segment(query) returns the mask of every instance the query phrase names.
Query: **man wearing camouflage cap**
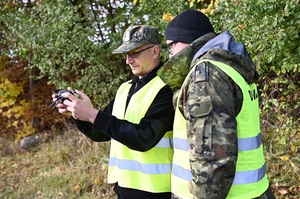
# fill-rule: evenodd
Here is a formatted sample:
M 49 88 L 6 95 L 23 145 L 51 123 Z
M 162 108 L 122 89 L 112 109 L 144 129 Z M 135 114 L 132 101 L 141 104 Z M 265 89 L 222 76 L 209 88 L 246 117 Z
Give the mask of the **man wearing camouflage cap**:
M 270 188 L 266 172 L 266 164 L 263 152 L 263 145 L 260 124 L 257 85 L 258 75 L 254 64 L 247 52 L 243 44 L 235 42 L 233 37 L 227 30 L 217 35 L 208 18 L 201 12 L 194 10 L 188 10 L 179 14 L 168 24 L 165 34 L 170 59 L 157 73 L 176 92 L 176 110 L 173 130 L 174 142 L 174 152 L 171 181 L 174 198 L 191 199 L 250 199 L 254 198 L 265 199 L 273 199 L 274 196 Z
M 126 55 L 126 62 L 131 68 L 133 74 L 135 75 L 133 79 L 122 84 L 119 88 L 114 100 L 109 103 L 103 110 L 98 110 L 93 107 L 88 97 L 81 91 L 75 91 L 80 95 L 80 99 L 70 94 L 62 94 L 72 101 L 65 100 L 62 104 L 57 105 L 61 113 L 68 111 L 72 112 L 72 117 L 78 129 L 85 135 L 95 141 L 99 142 L 111 140 L 111 145 L 108 175 L 108 183 L 114 183 L 114 190 L 120 199 L 166 199 L 171 198 L 171 188 L 170 181 L 173 150 L 171 146 L 172 132 L 174 113 L 172 102 L 173 93 L 169 86 L 164 83 L 156 74 L 157 70 L 162 66 L 160 59 L 161 48 L 158 30 L 155 27 L 139 25 L 141 26 L 130 26 L 124 33 L 122 45 L 113 52 L 113 54 L 122 54 Z M 53 95 L 54 101 L 57 96 Z

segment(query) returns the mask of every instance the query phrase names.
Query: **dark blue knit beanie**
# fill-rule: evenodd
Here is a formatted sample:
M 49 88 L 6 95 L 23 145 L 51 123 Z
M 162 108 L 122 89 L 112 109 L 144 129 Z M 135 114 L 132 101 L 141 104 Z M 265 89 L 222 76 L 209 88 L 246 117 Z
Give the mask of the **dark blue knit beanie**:
M 165 33 L 166 40 L 171 40 L 179 42 L 188 43 L 188 44 L 192 42 L 198 38 L 208 33 L 213 32 L 214 32 L 214 28 L 210 22 L 208 17 L 201 12 L 194 10 L 186 10 L 175 17 L 167 26 Z

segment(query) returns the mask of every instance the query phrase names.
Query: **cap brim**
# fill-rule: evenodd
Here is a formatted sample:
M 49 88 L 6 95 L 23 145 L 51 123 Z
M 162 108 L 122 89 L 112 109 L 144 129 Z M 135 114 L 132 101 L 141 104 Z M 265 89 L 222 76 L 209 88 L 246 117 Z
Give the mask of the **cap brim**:
M 135 49 L 139 47 L 140 46 L 136 46 L 123 44 L 122 45 L 117 48 L 117 49 L 112 52 L 112 54 L 119 54 L 126 53 Z
M 128 52 L 135 49 L 136 47 L 124 45 L 123 44 L 120 46 L 111 53 L 114 54 L 120 54 Z
M 119 54 L 126 53 L 140 47 L 141 46 L 147 44 L 146 42 L 124 42 L 124 43 L 112 52 L 112 54 Z

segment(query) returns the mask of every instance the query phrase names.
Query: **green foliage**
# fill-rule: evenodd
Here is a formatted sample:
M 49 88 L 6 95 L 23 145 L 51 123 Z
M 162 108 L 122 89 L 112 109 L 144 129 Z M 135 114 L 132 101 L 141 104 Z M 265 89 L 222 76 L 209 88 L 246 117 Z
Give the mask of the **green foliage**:
M 58 88 L 65 89 L 69 86 L 84 91 L 92 100 L 96 106 L 102 107 L 113 98 L 117 88 L 121 83 L 130 78 L 131 74 L 130 69 L 122 58 L 118 56 L 111 56 L 112 51 L 121 44 L 123 31 L 131 24 L 145 24 L 157 26 L 163 32 L 166 22 L 162 22 L 162 17 L 165 12 L 179 13 L 181 10 L 189 8 L 189 3 L 185 1 L 157 1 L 157 8 L 152 10 L 153 2 L 148 0 L 141 6 L 134 6 L 132 1 L 123 1 L 118 5 L 109 1 L 76 1 L 62 0 L 57 2 L 48 0 L 39 1 L 29 1 L 29 3 L 4 3 L 1 8 L 3 12 L 2 20 L 4 25 L 2 30 L 10 41 L 5 40 L 9 50 L 6 54 L 11 54 L 12 50 L 15 55 L 29 60 L 29 68 L 39 70 L 31 77 L 39 79 L 46 77 L 49 85 L 56 85 L 48 92 L 55 92 Z M 194 8 L 200 7 L 200 4 L 195 4 Z
M 0 64 L 0 71 L 1 77 L 7 77 L 1 80 L 1 112 L 0 119 L 2 124 L 1 135 L 12 136 L 18 139 L 30 134 L 61 127 L 65 120 L 63 116 L 47 107 L 52 102 L 51 95 L 59 89 L 64 89 L 68 86 L 82 90 L 90 96 L 97 106 L 105 105 L 113 96 L 120 83 L 128 79 L 129 70 L 122 60 L 110 56 L 111 49 L 109 43 L 115 47 L 119 45 L 109 40 L 120 40 L 120 34 L 116 34 L 115 27 L 110 28 L 111 23 L 106 16 L 98 17 L 103 10 L 94 9 L 92 13 L 90 7 L 93 1 L 61 1 L 57 2 L 51 1 L 37 1 L 26 3 L 10 2 L 1 2 L 0 27 L 0 49 L 7 61 L 6 65 Z M 22 59 L 29 60 L 20 65 Z M 109 6 L 108 1 L 105 5 L 101 3 L 103 7 Z M 6 79 L 14 76 L 18 78 Z
M 29 59 L 29 68 L 39 68 L 39 73 L 36 78 L 48 77 L 48 84 L 53 84 L 62 89 L 68 86 L 83 90 L 97 102 L 106 101 L 112 98 L 118 85 L 127 78 L 128 72 L 124 63 L 118 59 L 111 58 L 109 54 L 112 50 L 109 44 L 110 39 L 114 39 L 114 37 L 116 27 L 111 27 L 107 22 L 109 17 L 102 14 L 101 10 L 91 9 L 89 2 L 83 1 L 76 1 L 76 4 L 69 0 L 56 1 L 42 1 L 26 6 L 22 6 L 18 5 L 16 9 L 6 9 L 6 14 L 5 21 L 8 28 L 6 31 L 12 35 L 11 47 L 16 55 Z M 110 6 L 107 2 L 103 7 Z M 110 87 L 105 86 L 109 81 Z M 99 3 L 94 6 L 101 6 Z
M 213 18 L 215 23 L 219 30 L 230 29 L 238 40 L 246 45 L 254 60 L 258 63 L 258 68 L 261 74 L 266 74 L 273 72 L 277 74 L 289 72 L 299 72 L 299 61 L 296 57 L 299 53 L 299 28 L 300 30 L 299 0 L 275 2 L 271 0 L 267 1 L 230 1 L 220 1 L 218 12 Z M 228 23 L 219 24 L 219 19 Z
M 183 1 L 157 1 L 157 8 L 153 10 L 153 1 L 147 1 L 143 2 L 142 6 L 134 6 L 132 1 L 123 1 L 118 5 L 109 1 L 76 1 L 62 0 L 57 2 L 48 0 L 30 2 L 27 4 L 8 4 L 1 9 L 5 15 L 3 19 L 6 28 L 4 30 L 5 34 L 10 36 L 10 49 L 13 49 L 14 54 L 29 60 L 29 68 L 36 68 L 40 71 L 32 77 L 37 78 L 48 77 L 48 84 L 52 84 L 59 88 L 65 88 L 69 86 L 83 91 L 91 97 L 95 104 L 101 107 L 107 103 L 114 95 L 118 86 L 130 77 L 130 70 L 121 57 L 110 55 L 113 50 L 121 44 L 123 31 L 131 24 L 145 24 L 157 26 L 163 33 L 166 22 L 162 22 L 162 17 L 165 12 L 172 12 L 174 15 L 179 13 L 181 10 L 190 8 L 189 2 Z M 194 3 L 193 8 L 199 8 L 204 5 Z M 53 88 L 52 93 L 57 89 Z

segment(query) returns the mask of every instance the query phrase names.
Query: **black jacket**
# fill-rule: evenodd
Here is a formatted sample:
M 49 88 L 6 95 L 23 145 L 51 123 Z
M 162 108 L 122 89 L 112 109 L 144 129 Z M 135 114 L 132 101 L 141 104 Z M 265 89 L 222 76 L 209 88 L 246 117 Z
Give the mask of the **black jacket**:
M 169 86 L 165 85 L 159 92 L 143 118 L 141 120 L 139 124 L 132 123 L 125 120 L 121 120 L 112 115 L 112 111 L 114 100 L 111 101 L 104 109 L 99 111 L 94 123 L 94 124 L 87 122 L 73 119 L 77 128 L 85 135 L 94 141 L 101 142 L 108 141 L 112 138 L 125 145 L 131 149 L 139 151 L 146 151 L 155 146 L 164 135 L 166 131 L 171 131 L 173 126 L 174 112 L 172 101 L 173 93 Z M 163 65 L 161 64 L 144 77 L 140 79 L 136 76 L 132 79 L 132 86 L 128 95 L 127 104 L 133 94 L 145 85 L 156 76 L 156 72 Z

